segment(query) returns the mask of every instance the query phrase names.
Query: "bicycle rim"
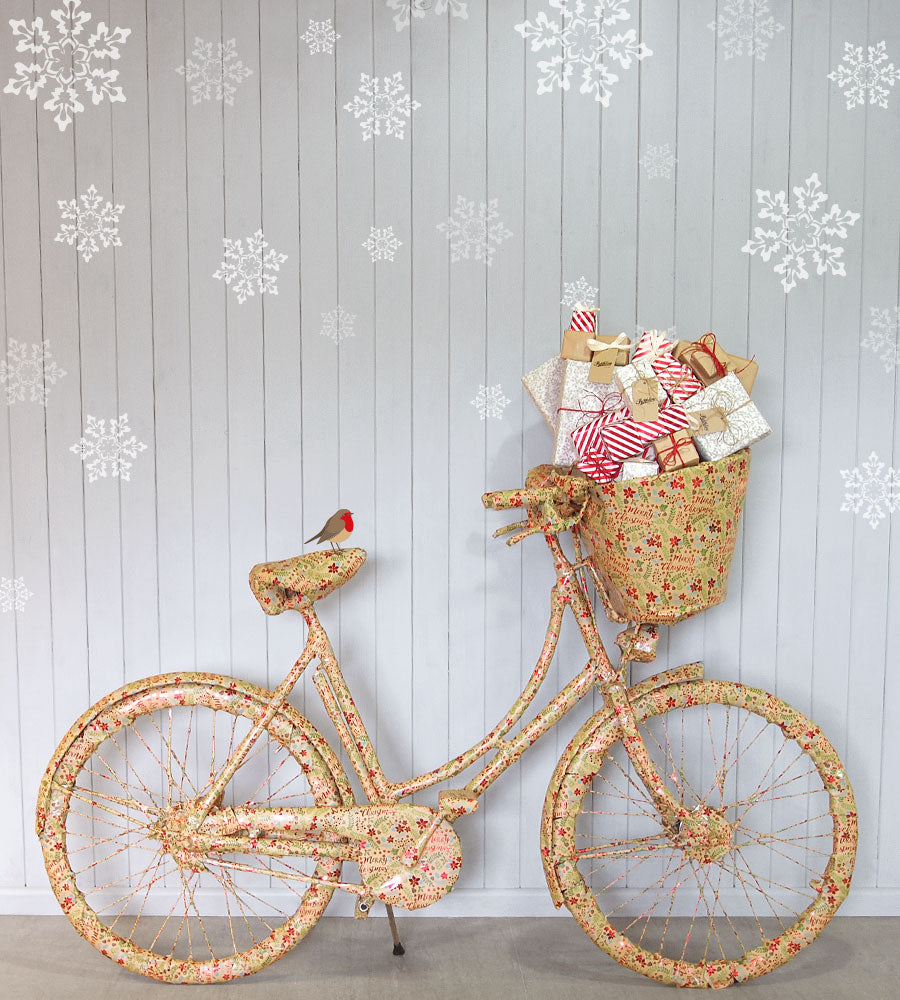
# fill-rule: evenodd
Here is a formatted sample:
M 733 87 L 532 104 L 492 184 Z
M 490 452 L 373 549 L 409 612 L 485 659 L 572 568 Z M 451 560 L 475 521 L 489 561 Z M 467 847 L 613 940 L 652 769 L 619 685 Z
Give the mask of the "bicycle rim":
M 285 954 L 312 929 L 334 890 L 297 879 L 298 874 L 337 881 L 342 863 L 337 859 L 279 858 L 251 853 L 186 856 L 167 841 L 166 832 L 178 815 L 178 806 L 204 793 L 240 741 L 266 709 L 271 694 L 249 684 L 216 675 L 188 674 L 153 678 L 126 686 L 93 707 L 70 730 L 47 769 L 38 806 L 38 827 L 51 884 L 64 911 L 81 935 L 108 957 L 136 973 L 174 983 L 214 982 L 251 974 Z M 332 751 L 310 723 L 287 704 L 270 721 L 225 792 L 221 807 L 245 804 L 286 807 L 341 805 L 353 802 L 347 779 Z
M 696 681 L 653 690 L 633 706 L 641 734 L 664 782 L 682 808 L 679 831 L 664 830 L 650 798 L 627 758 L 615 720 L 604 714 L 588 722 L 560 760 L 545 803 L 542 837 L 548 880 L 589 936 L 618 962 L 653 979 L 682 986 L 719 987 L 761 975 L 789 961 L 822 930 L 848 892 L 858 836 L 853 792 L 837 753 L 816 725 L 780 700 L 760 690 L 726 682 Z

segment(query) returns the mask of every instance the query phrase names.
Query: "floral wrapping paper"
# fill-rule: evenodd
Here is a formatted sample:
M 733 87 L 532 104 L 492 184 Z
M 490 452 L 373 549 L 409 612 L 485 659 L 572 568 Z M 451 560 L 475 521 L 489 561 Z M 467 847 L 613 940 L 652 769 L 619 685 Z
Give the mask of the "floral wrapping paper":
M 759 441 L 771 433 L 771 428 L 749 396 L 736 374 L 730 373 L 684 402 L 683 407 L 689 412 L 719 407 L 725 412 L 726 430 L 694 435 L 695 446 L 701 457 L 708 461 L 714 461 L 728 456 Z
M 579 529 L 588 546 L 595 569 L 608 592 L 612 609 L 626 619 L 637 622 L 673 624 L 719 603 L 726 598 L 728 575 L 744 502 L 749 472 L 749 452 L 744 451 L 724 459 L 646 479 L 607 483 L 592 490 Z
M 657 390 L 657 399 L 661 407 L 668 402 L 668 397 L 649 361 L 633 361 L 629 364 L 614 369 L 613 381 L 618 391 L 622 393 L 630 410 L 632 399 L 632 387 L 635 381 L 641 378 L 648 378 L 656 380 Z
M 552 433 L 556 431 L 557 413 L 562 387 L 562 380 L 565 362 L 561 357 L 557 356 L 546 361 L 522 377 L 522 383 Z
M 579 453 L 572 438 L 572 433 L 582 425 L 592 420 L 602 410 L 626 414 L 624 400 L 614 384 L 604 385 L 589 382 L 590 362 L 564 361 L 559 398 L 556 404 L 557 412 L 556 434 L 552 462 L 557 465 L 570 465 L 578 461 Z
M 636 458 L 625 461 L 622 465 L 621 474 L 621 481 L 632 479 L 656 476 L 659 472 L 659 467 L 655 459 Z

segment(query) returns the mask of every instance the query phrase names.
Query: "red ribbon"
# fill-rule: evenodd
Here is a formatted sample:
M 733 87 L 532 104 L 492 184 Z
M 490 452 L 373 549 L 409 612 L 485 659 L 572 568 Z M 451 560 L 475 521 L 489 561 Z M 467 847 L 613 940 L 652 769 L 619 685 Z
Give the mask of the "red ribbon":
M 656 453 L 660 466 L 669 471 L 668 466 L 673 465 L 676 461 L 681 462 L 683 467 L 684 458 L 681 454 L 681 449 L 687 447 L 693 448 L 693 441 L 687 434 L 679 440 L 677 434 L 673 434 L 668 436 L 672 444 L 664 449 L 657 448 Z
M 683 357 L 699 352 L 705 354 L 711 359 L 715 372 L 719 377 L 723 377 L 728 374 L 727 365 L 722 363 L 718 358 L 715 352 L 718 346 L 716 336 L 713 332 L 708 332 L 701 337 L 696 341 L 690 344 L 682 350 L 681 355 Z
M 615 392 L 611 392 L 602 398 L 593 393 L 589 394 L 600 403 L 600 409 L 585 409 L 581 406 L 572 408 L 562 407 L 557 407 L 557 412 L 575 412 L 596 417 L 601 417 L 612 413 L 624 408 L 625 401 L 621 393 Z

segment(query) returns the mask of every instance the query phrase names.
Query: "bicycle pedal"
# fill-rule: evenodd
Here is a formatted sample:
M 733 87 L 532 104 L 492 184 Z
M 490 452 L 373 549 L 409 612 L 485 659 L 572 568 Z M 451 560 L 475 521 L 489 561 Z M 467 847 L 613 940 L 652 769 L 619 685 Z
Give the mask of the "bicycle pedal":
M 448 789 L 439 792 L 438 801 L 440 811 L 448 816 L 458 817 L 476 811 L 478 807 L 478 797 L 462 789 Z

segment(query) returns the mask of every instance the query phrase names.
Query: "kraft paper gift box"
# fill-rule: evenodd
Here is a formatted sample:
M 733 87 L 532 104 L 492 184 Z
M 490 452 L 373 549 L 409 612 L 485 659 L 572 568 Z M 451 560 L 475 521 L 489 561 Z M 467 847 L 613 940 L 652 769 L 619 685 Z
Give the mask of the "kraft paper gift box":
M 647 378 L 652 379 L 656 382 L 657 390 L 657 400 L 661 407 L 668 399 L 667 395 L 649 362 L 645 360 L 639 360 L 614 370 L 614 383 L 625 398 L 626 405 L 631 409 L 633 405 L 632 388 L 635 382 L 639 379 Z
M 689 430 L 680 430 L 654 442 L 656 457 L 660 469 L 667 472 L 695 466 L 699 464 L 700 459 Z
M 616 420 L 627 415 L 624 399 L 614 385 L 590 383 L 590 364 L 586 362 L 564 361 L 560 384 L 560 392 L 556 407 L 555 441 L 552 462 L 558 465 L 570 465 L 578 460 L 579 452 L 572 438 L 573 431 L 600 416 L 614 414 Z
M 689 365 L 705 386 L 711 385 L 730 373 L 735 373 L 749 395 L 752 390 L 759 368 L 757 361 L 728 352 L 719 344 L 714 333 L 708 332 L 694 342 L 686 341 L 678 341 L 673 352 L 675 358 Z
M 522 383 L 549 428 L 555 433 L 557 421 L 557 408 L 561 395 L 563 375 L 566 362 L 558 356 L 546 361 L 522 377 Z
M 691 430 L 697 450 L 704 460 L 711 461 L 723 458 L 757 442 L 771 433 L 771 428 L 749 396 L 735 373 L 730 373 L 681 404 L 689 416 L 704 410 L 721 409 L 726 424 L 725 429 L 699 434 L 695 428 Z
M 593 339 L 594 333 L 590 330 L 576 330 L 571 328 L 564 331 L 560 357 L 566 360 L 581 362 L 590 362 L 592 358 L 592 352 L 588 345 L 588 340 Z

